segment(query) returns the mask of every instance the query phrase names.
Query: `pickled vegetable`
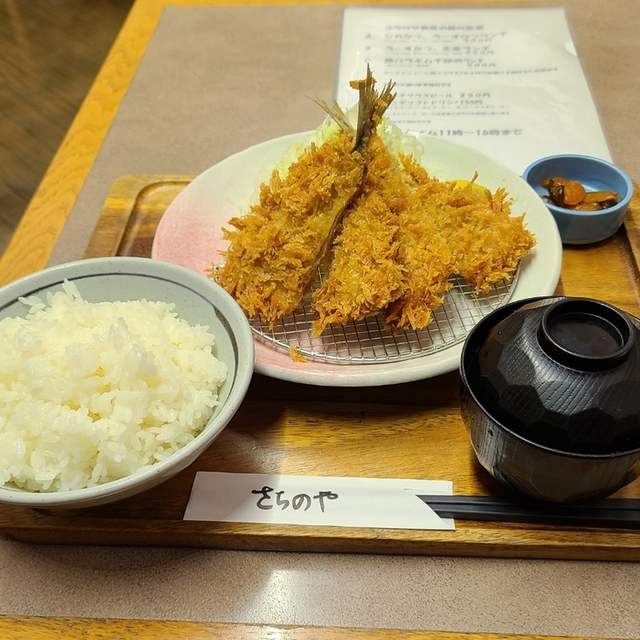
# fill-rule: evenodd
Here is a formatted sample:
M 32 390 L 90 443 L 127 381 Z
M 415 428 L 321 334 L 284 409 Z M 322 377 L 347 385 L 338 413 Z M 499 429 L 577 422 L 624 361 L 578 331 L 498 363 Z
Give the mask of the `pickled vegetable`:
M 618 194 L 612 191 L 595 191 L 587 192 L 585 188 L 580 182 L 566 179 L 562 177 L 552 177 L 541 180 L 541 186 L 547 190 L 549 196 L 542 196 L 553 204 L 564 208 L 582 211 L 597 211 L 612 207 L 619 202 L 619 198 Z

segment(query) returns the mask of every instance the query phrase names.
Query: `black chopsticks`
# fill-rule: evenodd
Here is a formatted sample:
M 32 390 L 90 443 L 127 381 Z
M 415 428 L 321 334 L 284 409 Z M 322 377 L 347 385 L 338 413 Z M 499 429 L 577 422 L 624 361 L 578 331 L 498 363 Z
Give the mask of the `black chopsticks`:
M 572 526 L 638 529 L 640 525 L 640 499 L 616 499 L 608 498 L 589 502 L 560 504 L 529 500 L 525 498 L 520 500 L 482 496 L 467 496 L 419 495 L 418 497 L 429 506 L 441 517 L 467 520 L 566 525 Z

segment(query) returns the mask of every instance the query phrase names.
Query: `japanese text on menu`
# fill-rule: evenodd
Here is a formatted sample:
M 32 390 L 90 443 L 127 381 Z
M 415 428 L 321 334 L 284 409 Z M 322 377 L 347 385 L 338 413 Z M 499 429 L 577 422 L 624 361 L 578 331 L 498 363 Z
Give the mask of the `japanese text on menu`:
M 358 98 L 348 82 L 363 77 L 369 64 L 378 82 L 394 81 L 397 95 L 388 112 L 388 117 L 402 129 L 450 139 L 474 147 L 519 172 L 537 157 L 563 152 L 585 153 L 611 159 L 587 81 L 576 53 L 563 10 L 559 8 L 533 9 L 388 9 L 345 8 L 336 93 L 337 101 L 347 108 Z

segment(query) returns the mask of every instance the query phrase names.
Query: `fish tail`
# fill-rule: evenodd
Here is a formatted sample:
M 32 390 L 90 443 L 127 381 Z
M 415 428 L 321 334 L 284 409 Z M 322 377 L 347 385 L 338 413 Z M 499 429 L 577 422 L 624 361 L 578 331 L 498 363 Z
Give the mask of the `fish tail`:
M 330 103 L 320 99 L 311 99 L 317 104 L 334 120 L 343 131 L 351 134 L 355 133 L 353 150 L 363 155 L 373 128 L 381 121 L 383 115 L 396 96 L 393 92 L 396 83 L 390 81 L 383 89 L 382 93 L 378 94 L 375 88 L 376 81 L 368 65 L 365 79 L 350 82 L 350 86 L 359 92 L 357 125 L 355 129 L 340 106 L 335 100 Z
M 351 81 L 350 86 L 359 91 L 358 118 L 356 133 L 353 150 L 363 154 L 366 148 L 373 128 L 377 126 L 385 112 L 397 95 L 393 91 L 395 83 L 389 82 L 384 88 L 381 94 L 376 93 L 375 86 L 376 82 L 369 66 L 367 66 L 367 75 L 363 80 Z

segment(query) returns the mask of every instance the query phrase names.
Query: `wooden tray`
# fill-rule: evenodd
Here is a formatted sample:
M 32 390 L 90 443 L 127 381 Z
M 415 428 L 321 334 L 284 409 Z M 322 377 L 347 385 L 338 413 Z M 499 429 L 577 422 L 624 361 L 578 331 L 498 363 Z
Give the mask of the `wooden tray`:
M 195 522 L 181 520 L 197 470 L 264 473 L 436 479 L 453 480 L 455 493 L 471 495 L 508 495 L 511 491 L 496 482 L 478 465 L 459 414 L 457 372 L 435 378 L 396 386 L 368 388 L 325 388 L 285 382 L 255 374 L 243 406 L 216 442 L 193 465 L 168 482 L 141 495 L 111 505 L 81 510 L 44 511 L 0 504 L 0 531 L 18 540 L 35 543 L 177 546 L 241 549 L 583 559 L 640 560 L 640 531 L 561 527 L 458 521 L 456 531 L 427 531 Z M 593 246 L 565 249 L 558 294 L 587 296 L 602 299 L 640 316 L 640 279 L 638 268 L 640 241 L 640 197 L 635 197 L 624 228 L 611 239 Z M 156 223 L 170 202 L 192 180 L 192 176 L 125 176 L 114 184 L 84 257 L 108 255 L 149 256 Z M 640 497 L 640 479 L 618 492 L 617 497 Z

